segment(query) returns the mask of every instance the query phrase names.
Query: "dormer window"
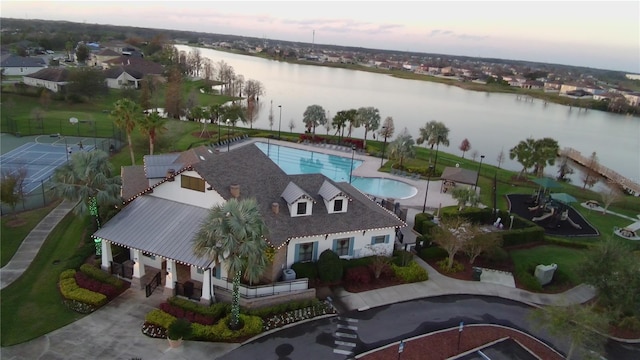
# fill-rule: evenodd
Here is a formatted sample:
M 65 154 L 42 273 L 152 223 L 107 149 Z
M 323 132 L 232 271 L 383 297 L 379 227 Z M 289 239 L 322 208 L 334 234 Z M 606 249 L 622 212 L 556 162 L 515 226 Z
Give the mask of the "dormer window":
M 297 215 L 305 215 L 307 211 L 307 203 L 305 202 L 298 202 L 297 207 Z
M 343 204 L 344 200 L 342 199 L 335 199 L 334 202 L 333 211 L 336 212 L 342 212 L 343 210 Z

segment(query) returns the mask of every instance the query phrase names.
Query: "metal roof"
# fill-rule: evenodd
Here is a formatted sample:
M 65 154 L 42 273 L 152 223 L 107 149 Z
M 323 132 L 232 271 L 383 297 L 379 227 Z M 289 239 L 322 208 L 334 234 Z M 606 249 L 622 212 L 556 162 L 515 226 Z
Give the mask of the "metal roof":
M 163 178 L 166 176 L 168 169 L 174 169 L 176 172 L 184 167 L 184 164 L 176 164 L 175 162 L 179 157 L 181 153 L 170 153 L 172 154 L 152 155 L 147 155 L 143 157 L 144 164 L 145 168 L 146 177 L 149 179 L 156 178 Z
M 343 191 L 338 188 L 327 181 L 325 180 L 319 190 L 318 193 L 321 197 L 328 201 L 332 200 L 336 197 L 340 195 L 347 197 L 348 197 Z
M 302 198 L 306 198 L 311 200 L 315 202 L 315 200 L 306 192 L 294 183 L 290 181 L 287 186 L 281 195 L 289 205 L 290 205 Z
M 193 240 L 208 213 L 207 209 L 147 195 L 139 197 L 126 206 L 100 229 L 94 233 L 94 237 L 98 237 L 125 247 L 141 250 L 159 256 L 206 269 L 212 261 L 207 258 L 196 257 L 193 251 Z

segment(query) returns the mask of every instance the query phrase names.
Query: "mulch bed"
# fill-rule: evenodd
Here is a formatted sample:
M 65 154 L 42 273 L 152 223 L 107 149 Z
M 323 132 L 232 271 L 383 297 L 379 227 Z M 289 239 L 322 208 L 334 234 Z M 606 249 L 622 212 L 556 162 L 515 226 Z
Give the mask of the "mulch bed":
M 372 280 L 370 284 L 356 283 L 344 283 L 343 287 L 347 292 L 355 293 L 393 286 L 403 284 L 404 282 L 394 276 L 390 277 L 380 278 L 376 280 Z
M 503 338 L 508 337 L 516 341 L 540 358 L 547 360 L 560 360 L 564 358 L 536 339 L 524 334 L 507 328 L 484 325 L 465 326 L 461 335 L 459 351 L 457 347 L 459 333 L 457 328 L 411 340 L 405 341 L 404 351 L 399 355 L 397 345 L 386 348 L 359 358 L 365 360 L 385 360 L 389 359 L 416 360 L 434 360 L 445 359 Z

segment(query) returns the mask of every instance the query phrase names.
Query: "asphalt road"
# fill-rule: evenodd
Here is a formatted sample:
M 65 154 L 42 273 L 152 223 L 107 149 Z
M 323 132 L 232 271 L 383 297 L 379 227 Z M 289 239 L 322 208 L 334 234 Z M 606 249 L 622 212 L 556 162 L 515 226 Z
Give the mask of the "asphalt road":
M 428 298 L 385 306 L 361 312 L 354 311 L 335 317 L 309 322 L 276 332 L 246 344 L 219 358 L 223 360 L 244 359 L 284 360 L 347 359 L 355 355 L 398 341 L 440 329 L 456 327 L 462 321 L 466 324 L 482 323 L 503 325 L 527 332 L 542 340 L 561 352 L 566 353 L 568 342 L 562 339 L 552 337 L 547 332 L 535 328 L 527 318 L 532 308 L 517 302 L 491 297 L 469 296 L 444 296 L 435 298 Z M 630 345 L 609 341 L 606 346 L 606 358 L 612 360 L 640 359 L 640 345 Z

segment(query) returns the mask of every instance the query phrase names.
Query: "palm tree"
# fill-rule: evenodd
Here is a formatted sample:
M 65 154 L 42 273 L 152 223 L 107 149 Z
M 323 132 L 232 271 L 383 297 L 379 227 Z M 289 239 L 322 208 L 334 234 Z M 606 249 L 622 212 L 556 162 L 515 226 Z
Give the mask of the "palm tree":
M 431 149 L 433 149 L 434 145 L 440 145 L 449 146 L 449 141 L 448 137 L 449 133 L 449 129 L 441 122 L 432 120 L 427 123 L 424 127 L 420 128 L 420 135 L 416 141 L 418 145 L 419 144 L 425 143 L 430 146 Z
M 340 139 L 344 134 L 344 129 L 348 120 L 347 115 L 347 111 L 342 110 L 337 112 L 332 121 L 332 125 L 336 130 L 336 135 L 340 134 L 339 135 Z
M 525 140 L 521 141 L 514 147 L 510 149 L 509 156 L 510 159 L 516 159 L 523 167 L 520 172 L 519 177 L 523 177 L 523 176 L 529 168 L 535 165 L 534 151 L 535 145 L 535 140 L 532 138 L 528 138 Z
M 389 145 L 389 156 L 391 159 L 395 159 L 399 161 L 399 167 L 402 168 L 404 159 L 415 156 L 414 141 L 406 128 L 404 128 L 403 132 L 392 142 Z
M 326 117 L 326 113 L 323 107 L 319 105 L 309 105 L 303 114 L 303 121 L 308 131 L 309 130 L 313 129 L 313 133 L 315 136 L 315 131 L 317 126 L 326 124 L 327 120 Z
M 131 159 L 132 165 L 135 165 L 135 160 L 131 135 L 132 132 L 139 120 L 143 115 L 139 106 L 132 100 L 126 98 L 118 100 L 114 105 L 114 108 L 110 114 L 116 126 L 126 131 L 127 138 Z
M 239 200 L 231 199 L 225 203 L 214 207 L 209 212 L 194 241 L 194 250 L 197 256 L 206 256 L 213 261 L 225 263 L 229 274 L 233 276 L 233 292 L 231 318 L 229 328 L 236 331 L 241 326 L 239 316 L 239 287 L 241 276 L 250 283 L 257 282 L 267 266 L 266 250 L 268 245 L 265 240 L 266 228 L 258 209 L 256 199 Z
M 358 126 L 364 126 L 365 130 L 363 146 L 366 150 L 366 145 L 367 135 L 369 131 L 374 131 L 378 129 L 380 125 L 380 120 L 381 120 L 378 109 L 373 107 L 362 107 L 357 110 L 355 119 Z
M 164 126 L 166 120 L 160 116 L 158 112 L 154 110 L 149 114 L 145 116 L 141 117 L 140 122 L 139 120 L 140 131 L 149 138 L 149 149 L 150 155 L 154 155 L 154 148 L 156 136 L 167 130 Z
M 120 201 L 120 190 L 121 180 L 119 176 L 114 176 L 111 165 L 108 161 L 108 154 L 99 150 L 88 152 L 80 151 L 73 154 L 68 162 L 56 169 L 53 174 L 54 189 L 57 195 L 68 200 L 80 202 L 74 209 L 76 214 L 84 215 L 88 212 L 95 220 L 98 229 L 101 225 L 99 211 L 100 207 L 114 205 Z

